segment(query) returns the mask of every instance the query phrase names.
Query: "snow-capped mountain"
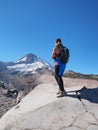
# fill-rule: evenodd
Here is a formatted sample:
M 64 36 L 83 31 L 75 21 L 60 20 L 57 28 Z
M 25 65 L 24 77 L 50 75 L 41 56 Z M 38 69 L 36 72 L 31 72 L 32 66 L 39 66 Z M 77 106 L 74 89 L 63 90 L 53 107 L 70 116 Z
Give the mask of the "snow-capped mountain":
M 29 54 L 28 54 L 21 58 L 15 62 L 0 62 L 0 81 L 3 81 L 6 85 L 7 83 L 6 87 L 9 88 L 18 88 L 16 89 L 20 90 L 20 88 L 24 88 L 28 90 L 29 87 L 32 88 L 36 86 L 41 81 L 38 81 L 39 77 L 44 75 L 44 74 L 48 75 L 49 73 L 50 75 L 53 70 L 53 68 L 49 63 L 42 59 L 31 53 Z
M 29 54 L 28 54 L 17 61 L 13 64 L 9 65 L 7 65 L 7 67 L 10 71 L 11 70 L 27 73 L 32 73 L 33 74 L 38 73 L 38 72 L 43 70 L 43 69 L 51 71 L 52 70 L 52 66 L 47 62 L 43 60 L 35 55 L 31 53 Z
M 30 53 L 28 54 L 17 61 L 15 62 L 19 64 L 23 63 L 28 64 L 29 63 L 33 63 L 39 60 L 39 59 L 41 59 L 34 54 Z

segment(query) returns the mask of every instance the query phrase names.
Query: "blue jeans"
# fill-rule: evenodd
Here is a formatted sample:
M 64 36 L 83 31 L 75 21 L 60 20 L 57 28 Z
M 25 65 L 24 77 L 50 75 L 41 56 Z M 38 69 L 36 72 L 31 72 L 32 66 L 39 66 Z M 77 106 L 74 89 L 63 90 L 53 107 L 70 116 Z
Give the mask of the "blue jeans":
M 59 76 L 62 76 L 66 67 L 66 64 L 62 63 L 59 59 L 55 59 L 55 63 L 54 64 L 59 66 Z

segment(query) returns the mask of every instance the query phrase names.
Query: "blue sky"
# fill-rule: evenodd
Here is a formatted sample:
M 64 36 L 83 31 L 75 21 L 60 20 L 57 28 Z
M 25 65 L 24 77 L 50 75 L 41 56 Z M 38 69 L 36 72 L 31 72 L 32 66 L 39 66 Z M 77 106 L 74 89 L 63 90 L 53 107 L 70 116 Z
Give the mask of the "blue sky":
M 0 61 L 8 62 L 9 61 L 15 61 L 19 59 L 25 55 L 29 53 L 33 53 L 52 64 L 53 66 L 53 61 L 51 58 L 51 54 L 55 41 L 56 38 L 61 38 L 64 45 L 68 47 L 70 50 L 70 60 L 67 66 L 66 70 L 71 70 L 82 73 L 89 74 L 98 74 L 98 0 L 0 0 Z

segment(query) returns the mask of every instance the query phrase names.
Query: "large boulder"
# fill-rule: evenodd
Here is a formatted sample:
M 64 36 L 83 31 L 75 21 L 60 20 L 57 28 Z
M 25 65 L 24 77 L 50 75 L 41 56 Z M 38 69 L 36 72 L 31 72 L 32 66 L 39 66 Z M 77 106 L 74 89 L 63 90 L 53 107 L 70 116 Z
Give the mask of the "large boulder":
M 68 95 L 64 97 L 60 98 L 57 98 L 56 95 L 57 90 L 57 86 L 52 84 L 42 84 L 38 86 L 31 92 L 25 97 L 22 100 L 22 101 L 9 111 L 1 118 L 0 123 L 0 130 L 85 130 L 98 130 L 98 88 L 89 89 L 84 87 L 82 90 L 81 87 L 77 87 L 67 88 L 67 91 Z

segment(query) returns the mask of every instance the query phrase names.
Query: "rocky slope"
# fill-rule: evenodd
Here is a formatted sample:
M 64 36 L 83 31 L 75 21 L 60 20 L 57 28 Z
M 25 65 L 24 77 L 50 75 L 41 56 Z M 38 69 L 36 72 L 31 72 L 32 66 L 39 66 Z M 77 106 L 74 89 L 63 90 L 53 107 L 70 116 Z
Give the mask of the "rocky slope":
M 0 126 L 1 130 L 97 130 L 98 128 L 98 88 L 82 88 L 81 86 L 75 87 L 77 86 L 71 87 L 66 89 L 68 95 L 66 97 L 60 98 L 56 98 L 57 86 L 56 84 L 45 83 L 40 85 L 39 85 L 24 98 L 23 98 L 21 102 L 3 116 L 0 121 Z

